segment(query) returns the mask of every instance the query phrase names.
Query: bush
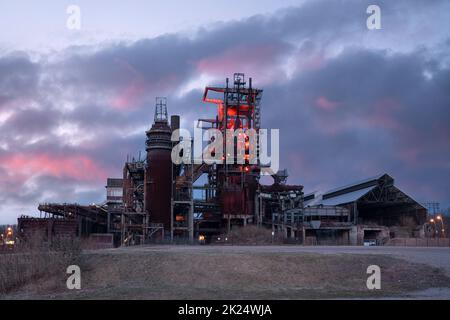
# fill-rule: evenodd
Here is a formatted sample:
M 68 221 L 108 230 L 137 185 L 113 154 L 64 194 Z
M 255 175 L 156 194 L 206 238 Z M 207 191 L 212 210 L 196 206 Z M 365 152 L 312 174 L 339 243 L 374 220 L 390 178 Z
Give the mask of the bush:
M 41 240 L 30 241 L 30 239 L 12 252 L 6 252 L 0 255 L 0 293 L 4 294 L 27 284 L 48 276 L 53 276 L 59 274 L 65 274 L 67 266 L 74 264 L 80 253 L 80 245 L 77 239 L 62 238 L 53 241 L 50 245 Z

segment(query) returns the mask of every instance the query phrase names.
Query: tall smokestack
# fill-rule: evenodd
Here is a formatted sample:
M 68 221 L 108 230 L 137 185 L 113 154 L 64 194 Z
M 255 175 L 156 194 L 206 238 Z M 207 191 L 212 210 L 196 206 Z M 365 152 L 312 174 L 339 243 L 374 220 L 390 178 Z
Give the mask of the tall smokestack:
M 166 98 L 156 98 L 155 115 L 154 122 L 150 130 L 146 131 L 147 139 L 146 143 L 147 159 L 147 166 L 145 174 L 145 210 L 149 215 L 149 223 L 162 223 L 165 230 L 170 231 L 171 211 L 171 184 L 172 170 L 171 153 L 172 147 L 171 136 L 172 130 L 168 122 Z

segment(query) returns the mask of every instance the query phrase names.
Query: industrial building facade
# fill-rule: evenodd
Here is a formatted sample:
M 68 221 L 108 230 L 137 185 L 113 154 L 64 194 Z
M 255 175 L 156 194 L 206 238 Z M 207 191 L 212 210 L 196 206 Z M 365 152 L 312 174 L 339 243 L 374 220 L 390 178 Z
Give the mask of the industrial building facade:
M 128 158 L 124 166 L 121 178 L 108 178 L 106 185 L 106 202 L 96 205 L 86 206 L 75 204 L 41 204 L 38 209 L 49 216 L 40 219 L 62 219 L 73 221 L 74 232 L 79 236 L 104 233 L 112 235 L 116 245 L 130 245 L 158 241 L 192 243 L 200 237 L 210 239 L 220 234 L 228 233 L 234 228 L 254 224 L 262 228 L 268 228 L 286 238 L 302 244 L 361 244 L 370 239 L 381 245 L 396 235 L 421 237 L 427 213 L 425 208 L 394 186 L 394 179 L 386 174 L 321 194 L 316 193 L 303 195 L 303 185 L 287 185 L 287 169 L 272 173 L 273 185 L 260 185 L 261 172 L 268 166 L 250 160 L 254 151 L 249 131 L 259 133 L 261 120 L 261 103 L 263 90 L 253 87 L 251 78 L 247 80 L 244 74 L 235 74 L 231 82 L 227 79 L 224 87 L 205 87 L 203 102 L 211 104 L 218 110 L 214 118 L 208 119 L 199 119 L 197 126 L 203 130 L 216 129 L 226 137 L 228 130 L 235 130 L 238 134 L 232 138 L 237 151 L 231 155 L 233 162 L 207 164 L 203 162 L 198 163 L 189 149 L 174 148 L 179 144 L 194 143 L 185 141 L 178 133 L 180 126 L 180 116 L 176 115 L 169 117 L 166 98 L 157 98 L 153 123 L 146 133 L 146 157 Z M 176 150 L 190 160 L 179 164 L 172 163 L 172 154 Z M 18 221 L 23 234 L 30 230 L 31 223 L 25 217 Z M 227 139 L 223 138 L 223 157 L 228 157 L 226 146 Z M 239 163 L 237 150 L 242 150 L 243 161 Z M 211 137 L 207 144 L 213 144 L 215 137 Z
M 300 234 L 303 238 L 301 243 L 320 244 L 345 244 L 354 245 L 363 244 L 368 242 L 380 245 L 385 244 L 392 238 L 400 237 L 404 238 L 425 237 L 425 227 L 427 220 L 427 211 L 423 206 L 400 190 L 394 184 L 394 179 L 387 174 L 382 174 L 375 177 L 331 190 L 324 193 L 315 192 L 304 196 L 304 205 L 302 209 L 298 208 L 286 211 L 282 215 L 274 214 L 274 228 L 283 231 L 288 238 L 298 238 Z

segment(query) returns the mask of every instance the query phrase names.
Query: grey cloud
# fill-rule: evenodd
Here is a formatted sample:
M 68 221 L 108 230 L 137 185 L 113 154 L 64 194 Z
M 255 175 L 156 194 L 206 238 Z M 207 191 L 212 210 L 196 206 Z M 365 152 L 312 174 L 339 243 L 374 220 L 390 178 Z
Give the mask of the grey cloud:
M 450 198 L 441 190 L 448 190 L 450 180 L 448 167 L 450 134 L 448 129 L 450 72 L 441 61 L 450 52 L 448 31 L 438 35 L 442 41 L 439 46 L 430 46 L 426 36 L 423 43 L 413 43 L 413 30 L 422 30 L 422 22 L 430 31 L 449 22 L 435 22 L 437 16 L 427 6 L 438 11 L 449 6 L 445 2 L 409 1 L 382 1 L 383 29 L 378 34 L 368 33 L 365 25 L 367 1 L 311 1 L 297 8 L 290 8 L 265 16 L 261 15 L 206 27 L 190 38 L 179 35 L 168 35 L 127 43 L 122 42 L 96 47 L 69 48 L 52 57 L 44 57 L 39 61 L 33 61 L 24 53 L 15 53 L 0 57 L 0 112 L 13 102 L 17 105 L 14 115 L 0 127 L 0 142 L 7 139 L 11 149 L 1 151 L 0 155 L 18 153 L 26 155 L 38 152 L 67 156 L 86 155 L 113 176 L 120 176 L 122 164 L 127 154 L 135 154 L 145 148 L 145 133 L 129 133 L 151 126 L 155 95 L 169 95 L 169 113 L 181 115 L 189 130 L 194 119 L 214 115 L 214 106 L 201 103 L 201 91 L 196 89 L 180 97 L 176 96 L 182 86 L 199 76 L 198 63 L 205 59 L 215 59 L 237 47 L 245 47 L 233 60 L 255 65 L 251 70 L 255 86 L 260 86 L 261 78 L 269 73 L 269 80 L 264 79 L 263 127 L 281 129 L 281 160 L 291 173 L 290 182 L 303 184 L 310 190 L 320 187 L 331 187 L 386 171 L 398 178 L 413 195 L 429 199 L 435 193 L 437 199 L 450 205 Z M 8 192 L 9 180 L 0 165 L 0 183 L 3 200 L 30 205 L 41 199 L 46 188 L 60 201 L 90 202 L 103 196 L 103 186 L 99 185 L 99 192 L 77 193 L 74 187 L 84 183 L 62 177 L 40 176 L 34 181 L 41 187 L 33 191 L 17 182 L 23 193 Z M 96 138 L 77 146 L 68 145 L 52 132 L 62 123 L 72 123 Z M 131 101 L 128 109 L 113 108 L 114 98 L 122 95 Z M 291 78 L 284 74 L 282 66 L 288 57 L 294 60 Z M 274 48 L 257 60 L 252 49 L 264 46 Z M 331 103 L 330 110 L 317 108 L 317 100 L 321 96 Z M 232 70 L 233 65 L 223 67 L 224 78 L 242 70 Z M 398 38 L 406 40 L 402 43 L 415 50 L 396 50 Z M 31 145 L 25 144 L 31 137 L 40 135 L 46 138 Z M 416 181 L 429 181 L 433 188 L 426 188 Z M 425 12 L 431 20 L 424 22 L 419 12 Z M 330 47 L 343 47 L 342 51 L 327 52 Z M 424 75 L 424 70 L 433 76 L 429 80 Z M 72 110 L 63 107 L 68 103 L 74 106 Z M 221 84 L 223 79 L 217 79 L 212 84 Z M 374 40 L 368 46 L 363 40 Z
M 450 116 L 450 94 L 446 88 L 450 79 L 449 69 L 436 69 L 432 79 L 428 79 L 422 74 L 429 61 L 419 53 L 391 55 L 384 51 L 354 49 L 345 51 L 339 56 L 329 61 L 324 68 L 300 75 L 283 86 L 266 88 L 264 116 L 263 122 L 265 126 L 281 128 L 283 162 L 296 174 L 292 177 L 313 189 L 320 185 L 334 186 L 386 171 L 391 173 L 401 181 L 420 199 L 425 200 L 435 197 L 446 203 L 450 200 L 443 190 L 447 190 L 450 173 L 448 162 L 450 157 L 448 120 Z M 337 104 L 330 111 L 317 108 L 316 101 L 317 97 L 324 97 Z M 418 181 L 430 180 L 434 181 L 435 191 L 421 187 Z M 277 104 L 283 106 L 275 108 Z

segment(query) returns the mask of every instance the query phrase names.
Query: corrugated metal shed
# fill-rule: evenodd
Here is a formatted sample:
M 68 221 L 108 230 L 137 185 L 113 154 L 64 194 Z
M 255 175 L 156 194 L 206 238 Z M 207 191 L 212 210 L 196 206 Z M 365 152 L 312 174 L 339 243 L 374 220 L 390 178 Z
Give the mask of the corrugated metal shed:
M 310 206 L 320 205 L 322 200 L 322 195 L 324 194 L 317 192 L 313 193 L 315 194 L 309 194 L 308 196 L 309 200 L 305 200 L 304 203 L 304 205 L 305 207 Z
M 389 175 L 385 174 L 379 174 L 379 175 L 350 184 L 340 187 L 329 190 L 324 193 L 319 192 L 315 192 L 304 197 L 307 199 L 304 203 L 305 206 L 330 205 L 330 206 L 350 203 L 356 201 L 365 195 L 378 186 L 380 178 L 386 177 L 393 180 Z
M 315 198 L 304 202 L 304 206 L 319 206 L 317 205 L 332 206 L 350 203 L 356 201 L 368 193 L 377 186 L 372 186 L 365 188 L 359 190 L 347 193 L 334 197 L 323 199 L 323 194 L 318 194 L 320 193 L 315 194 Z
M 377 180 L 381 179 L 384 176 L 388 174 L 383 173 L 385 174 L 380 174 L 376 176 L 362 180 L 336 188 L 329 190 L 323 194 L 328 194 L 333 193 L 338 191 L 343 190 L 361 185 L 367 184 L 371 182 L 373 182 L 373 186 L 377 184 Z
M 403 225 L 406 217 L 418 225 L 423 224 L 426 220 L 426 209 L 409 196 L 394 186 L 394 180 L 389 174 L 383 174 L 375 177 L 363 180 L 341 187 L 333 189 L 322 194 L 317 192 L 308 195 L 304 202 L 305 207 L 326 206 L 344 206 L 350 204 L 355 205 L 353 209 L 355 218 L 357 216 L 360 221 L 368 221 L 386 225 Z
M 320 204 L 325 205 L 334 205 L 345 204 L 357 201 L 359 199 L 364 196 L 376 187 L 377 186 L 372 186 L 370 187 L 365 188 L 355 191 L 351 192 L 334 197 L 322 200 Z

